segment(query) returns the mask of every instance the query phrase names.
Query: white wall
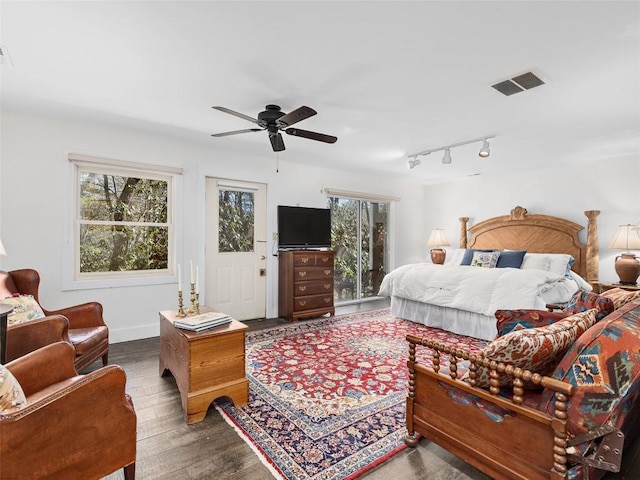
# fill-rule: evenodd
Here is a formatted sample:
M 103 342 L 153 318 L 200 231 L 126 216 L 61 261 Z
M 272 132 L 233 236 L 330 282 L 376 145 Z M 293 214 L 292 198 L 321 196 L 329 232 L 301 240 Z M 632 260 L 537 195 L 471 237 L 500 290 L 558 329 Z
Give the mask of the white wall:
M 424 256 L 424 187 L 390 181 L 386 178 L 304 166 L 281 160 L 277 174 L 273 156 L 251 158 L 221 149 L 218 142 L 189 141 L 186 135 L 181 137 L 155 134 L 144 130 L 3 111 L 1 120 L 0 177 L 0 230 L 8 255 L 0 260 L 1 269 L 36 268 L 41 276 L 40 300 L 49 310 L 93 300 L 103 303 L 112 343 L 158 335 L 158 311 L 177 308 L 176 283 L 116 288 L 66 291 L 62 289 L 63 274 L 70 266 L 63 262 L 64 234 L 68 220 L 70 177 L 68 152 L 123 160 L 184 168 L 182 212 L 181 250 L 176 259 L 184 265 L 191 259 L 204 266 L 205 177 L 209 176 L 266 183 L 268 211 L 268 253 L 272 250 L 271 232 L 276 232 L 276 205 L 282 204 L 323 207 L 326 203 L 323 187 L 400 197 L 392 208 L 395 220 L 392 226 L 392 261 L 396 265 L 422 260 Z M 277 316 L 277 259 L 269 255 L 267 283 L 267 317 Z M 201 272 L 201 291 L 205 290 Z
M 619 224 L 640 223 L 640 156 L 604 159 L 560 168 L 534 170 L 515 173 L 505 173 L 488 177 L 482 176 L 469 178 L 458 182 L 429 186 L 425 190 L 425 237 L 432 228 L 444 228 L 452 248 L 459 247 L 459 217 L 470 217 L 469 226 L 487 218 L 509 214 L 511 209 L 517 206 L 525 207 L 529 213 L 553 215 L 571 220 L 586 227 L 579 235 L 581 241 L 586 243 L 586 231 L 587 219 L 583 212 L 587 210 L 601 210 L 598 220 L 600 264 L 600 280 L 604 282 L 619 281 L 614 269 L 614 257 L 622 252 L 607 249 Z

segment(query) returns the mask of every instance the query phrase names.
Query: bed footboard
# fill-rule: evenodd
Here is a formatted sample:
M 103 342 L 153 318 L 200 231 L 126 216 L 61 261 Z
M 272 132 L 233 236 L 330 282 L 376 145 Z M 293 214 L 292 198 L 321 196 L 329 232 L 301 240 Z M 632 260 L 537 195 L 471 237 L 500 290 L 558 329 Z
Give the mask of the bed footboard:
M 435 342 L 408 335 L 409 345 L 409 389 L 406 405 L 407 436 L 404 441 L 410 446 L 416 446 L 419 434 L 434 442 L 495 479 L 558 480 L 567 478 L 567 451 L 566 412 L 567 400 L 573 392 L 572 385 L 495 362 L 491 362 Z M 555 410 L 553 417 L 523 404 L 523 380 L 552 389 L 556 394 Z M 490 368 L 492 381 L 491 391 L 473 387 L 470 383 L 456 379 L 458 360 L 468 360 L 473 372 L 478 364 Z M 513 394 L 510 399 L 499 395 L 498 377 L 503 371 L 514 376 Z M 433 369 L 418 363 L 416 357 L 416 346 L 425 346 L 432 350 Z M 440 352 L 449 355 L 449 376 L 440 373 Z

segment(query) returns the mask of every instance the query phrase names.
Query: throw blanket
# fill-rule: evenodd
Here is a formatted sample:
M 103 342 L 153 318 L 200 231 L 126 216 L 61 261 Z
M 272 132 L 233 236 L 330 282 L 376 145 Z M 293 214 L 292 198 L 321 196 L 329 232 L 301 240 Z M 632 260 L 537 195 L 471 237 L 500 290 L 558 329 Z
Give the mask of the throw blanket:
M 493 316 L 495 311 L 501 309 L 544 309 L 546 303 L 541 297 L 542 293 L 563 282 L 563 277 L 546 271 L 530 269 L 526 270 L 510 268 L 487 268 L 464 266 L 435 265 L 428 263 L 403 265 L 385 276 L 380 288 L 379 295 L 396 297 Z

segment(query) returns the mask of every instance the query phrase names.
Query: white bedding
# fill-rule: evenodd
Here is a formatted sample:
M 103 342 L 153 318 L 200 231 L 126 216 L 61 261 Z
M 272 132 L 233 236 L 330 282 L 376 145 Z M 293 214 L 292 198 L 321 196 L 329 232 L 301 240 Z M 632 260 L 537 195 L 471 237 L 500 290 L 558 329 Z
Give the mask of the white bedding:
M 455 265 L 436 265 L 429 263 L 422 263 L 401 266 L 385 276 L 378 295 L 395 297 L 492 316 L 497 309 L 544 309 L 546 304 L 569 300 L 578 287 L 574 281 L 559 274 L 541 270 L 508 268 L 484 268 Z

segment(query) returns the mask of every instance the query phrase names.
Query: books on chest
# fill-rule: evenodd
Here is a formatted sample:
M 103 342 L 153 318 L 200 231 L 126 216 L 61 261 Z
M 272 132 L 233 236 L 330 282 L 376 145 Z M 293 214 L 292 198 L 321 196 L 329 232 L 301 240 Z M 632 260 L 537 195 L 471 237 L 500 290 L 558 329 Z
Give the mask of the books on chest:
M 232 318 L 227 314 L 220 312 L 208 312 L 197 315 L 174 320 L 174 325 L 179 328 L 195 332 L 211 329 L 231 322 Z

